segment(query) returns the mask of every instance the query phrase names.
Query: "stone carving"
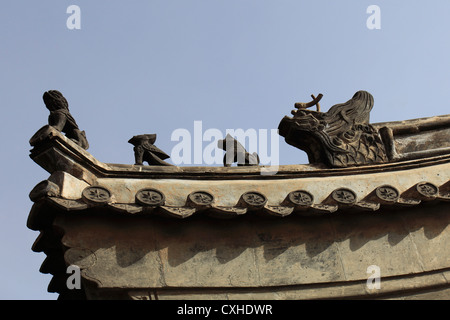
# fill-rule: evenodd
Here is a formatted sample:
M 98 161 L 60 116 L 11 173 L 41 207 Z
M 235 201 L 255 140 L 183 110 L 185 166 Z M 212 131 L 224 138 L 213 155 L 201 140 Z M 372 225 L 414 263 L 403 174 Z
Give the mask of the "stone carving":
M 170 166 L 172 165 L 162 160 L 169 158 L 170 156 L 155 146 L 154 145 L 157 135 L 155 134 L 145 134 L 133 136 L 128 142 L 134 146 L 135 164 L 138 165 L 143 165 L 144 160 L 150 165 Z
M 315 211 L 319 213 L 332 213 L 337 211 L 338 210 L 338 206 L 337 205 L 319 204 L 314 204 L 311 208 Z
M 415 199 L 402 198 L 400 197 L 397 201 L 397 203 L 401 206 L 415 206 L 421 203 L 421 200 Z
M 108 204 L 109 207 L 118 212 L 125 213 L 135 214 L 139 214 L 144 212 L 144 209 L 142 206 L 134 204 L 133 204 L 112 203 Z M 150 209 L 153 209 L 153 207 L 150 207 Z M 146 213 L 148 211 L 146 210 L 145 210 Z
M 69 111 L 69 106 L 67 101 L 60 91 L 55 90 L 51 90 L 44 93 L 43 98 L 45 104 L 50 113 L 48 120 L 48 124 L 56 129 L 61 132 L 65 133 L 67 138 L 72 140 L 84 149 L 88 149 L 89 145 L 86 136 L 85 132 L 80 130 L 75 120 L 72 116 Z
M 404 192 L 402 193 L 401 198 L 406 199 L 413 200 L 418 201 L 416 200 L 423 201 L 432 201 L 436 199 L 439 195 L 439 188 L 435 185 L 429 182 L 423 181 L 416 184 Z
M 358 209 L 360 209 L 366 211 L 375 211 L 379 210 L 380 207 L 380 203 L 373 203 L 371 202 L 361 201 L 354 204 L 354 206 Z
M 289 201 L 296 206 L 307 207 L 307 206 L 311 206 L 313 203 L 313 196 L 308 192 L 302 190 L 298 190 L 289 193 L 288 198 Z
M 71 211 L 75 211 L 87 209 L 89 207 L 86 203 L 85 201 L 79 200 L 73 200 L 65 199 L 54 197 L 49 197 L 48 200 L 52 203 L 56 205 L 58 207 L 64 210 Z
M 356 195 L 352 190 L 344 188 L 341 188 L 334 191 L 333 191 L 331 195 L 332 199 L 341 204 L 351 204 L 355 203 L 357 199 Z
M 374 100 L 371 94 L 365 91 L 357 91 L 349 101 L 332 106 L 328 112 L 313 111 L 305 109 L 318 104 L 322 94 L 309 103 L 295 103 L 296 110 L 292 110 L 293 118 L 284 117 L 279 125 L 279 134 L 285 138 L 286 142 L 307 152 L 310 163 L 322 163 L 334 167 L 344 167 L 387 162 L 388 160 L 383 142 L 377 130 L 369 124 L 370 112 L 374 104 Z
M 135 197 L 137 202 L 142 205 L 147 206 L 159 206 L 164 205 L 165 199 L 164 195 L 159 191 L 155 189 L 144 189 L 137 192 Z
M 386 185 L 385 186 L 381 186 L 376 189 L 376 195 L 382 200 L 386 202 L 394 202 L 398 200 L 399 196 L 399 192 L 393 187 Z
M 224 140 L 218 140 L 218 147 L 226 152 L 224 156 L 223 163 L 225 167 L 230 167 L 232 163 L 238 162 L 237 163 L 238 166 L 250 166 L 259 165 L 260 161 L 258 154 L 255 152 L 251 154 L 234 138 L 228 133 Z
M 438 187 L 433 184 L 426 182 L 421 182 L 416 185 L 417 191 L 422 195 L 426 197 L 433 197 L 437 196 L 439 191 Z
M 267 200 L 265 196 L 258 192 L 247 192 L 242 195 L 241 198 L 240 204 L 246 207 L 262 207 L 266 204 Z
M 247 208 L 243 207 L 237 207 L 217 206 L 212 206 L 210 210 L 207 211 L 207 215 L 218 218 L 232 218 L 238 216 L 243 215 L 247 213 Z
M 276 206 L 270 205 L 266 205 L 264 208 L 265 211 L 271 215 L 283 217 L 290 215 L 294 211 L 294 207 Z
M 210 206 L 214 201 L 214 196 L 211 194 L 207 192 L 203 191 L 199 191 L 189 194 L 188 199 L 188 204 L 194 207 L 201 207 Z
M 106 203 L 110 200 L 111 196 L 111 192 L 105 188 L 103 187 L 95 186 L 91 186 L 93 187 L 88 187 L 84 189 L 82 193 L 82 197 L 86 202 L 96 204 L 102 204 Z
M 194 213 L 196 212 L 196 208 L 182 207 L 160 206 L 159 208 L 161 211 L 163 215 L 165 215 L 169 216 L 183 219 L 189 217 Z

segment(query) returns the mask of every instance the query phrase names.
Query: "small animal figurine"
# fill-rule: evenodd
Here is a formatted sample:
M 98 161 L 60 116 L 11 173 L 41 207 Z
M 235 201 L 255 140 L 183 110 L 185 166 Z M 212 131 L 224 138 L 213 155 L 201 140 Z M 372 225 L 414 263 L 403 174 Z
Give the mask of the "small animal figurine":
M 258 154 L 255 152 L 251 154 L 234 138 L 228 133 L 224 140 L 218 140 L 218 147 L 226 152 L 224 156 L 223 162 L 225 167 L 230 167 L 232 163 L 238 162 L 237 163 L 238 166 L 252 166 L 259 165 L 260 161 Z

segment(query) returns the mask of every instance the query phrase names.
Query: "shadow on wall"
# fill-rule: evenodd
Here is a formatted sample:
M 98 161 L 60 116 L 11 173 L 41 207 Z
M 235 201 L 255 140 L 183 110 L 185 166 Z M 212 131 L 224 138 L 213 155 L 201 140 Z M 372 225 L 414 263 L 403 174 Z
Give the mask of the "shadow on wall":
M 210 260 L 212 256 L 220 264 L 227 264 L 238 258 L 259 259 L 261 263 L 278 259 L 284 263 L 298 262 L 302 265 L 318 268 L 326 268 L 347 252 L 363 251 L 368 244 L 373 248 L 388 250 L 400 244 L 410 246 L 403 241 L 415 241 L 406 237 L 411 234 L 430 240 L 440 236 L 450 223 L 450 213 L 446 212 L 446 206 L 431 205 L 372 213 L 331 215 L 319 217 L 308 217 L 264 218 L 254 215 L 225 220 L 195 216 L 182 221 L 163 218 L 147 219 L 143 216 L 125 220 L 123 216 L 108 217 L 108 227 L 97 217 L 98 226 L 90 217 L 89 223 L 79 225 L 76 231 L 85 233 L 83 246 L 87 246 L 94 252 L 103 248 L 114 249 L 116 263 L 123 269 L 140 263 L 146 255 L 156 252 L 161 264 L 175 268 L 188 262 L 201 263 L 203 259 Z

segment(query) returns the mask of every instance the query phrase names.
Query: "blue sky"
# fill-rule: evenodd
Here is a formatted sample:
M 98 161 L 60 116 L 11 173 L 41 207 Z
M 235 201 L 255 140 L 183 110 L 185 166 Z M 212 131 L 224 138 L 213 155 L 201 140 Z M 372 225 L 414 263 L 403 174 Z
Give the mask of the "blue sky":
M 21 1 L 3 0 L 0 15 L 0 95 L 3 111 L 0 128 L 3 139 L 0 194 L 3 210 L 0 216 L 1 279 L 0 299 L 56 299 L 57 295 L 45 292 L 51 276 L 38 273 L 45 255 L 31 252 L 31 247 L 38 233 L 26 228 L 26 220 L 32 204 L 27 196 L 32 188 L 50 175 L 29 158 L 29 138 L 47 122 L 48 113 L 42 101 L 42 93 L 52 89 L 60 90 L 69 101 L 70 110 L 81 129 L 86 131 L 92 155 L 102 162 L 134 164 L 132 145 L 126 143 L 134 134 L 157 133 L 156 145 L 169 153 L 176 143 L 170 139 L 172 132 L 180 127 L 192 131 L 195 121 L 202 121 L 203 129 L 215 128 L 223 132 L 227 129 L 276 129 L 282 117 L 289 114 L 295 102 L 310 100 L 310 94 L 324 93 L 321 105 L 323 111 L 335 104 L 347 101 L 357 90 L 367 90 L 374 96 L 375 104 L 371 114 L 371 122 L 394 121 L 448 114 L 450 97 L 450 4 L 448 0 L 421 1 L 389 0 L 362 1 L 240 0 L 208 0 L 63 1 L 59 0 Z M 305 153 L 288 145 L 279 137 L 280 164 L 307 163 Z M 66 27 L 66 8 L 77 4 L 81 10 L 81 30 L 71 30 Z M 371 4 L 381 8 L 381 30 L 369 30 L 365 23 L 370 15 L 366 11 Z

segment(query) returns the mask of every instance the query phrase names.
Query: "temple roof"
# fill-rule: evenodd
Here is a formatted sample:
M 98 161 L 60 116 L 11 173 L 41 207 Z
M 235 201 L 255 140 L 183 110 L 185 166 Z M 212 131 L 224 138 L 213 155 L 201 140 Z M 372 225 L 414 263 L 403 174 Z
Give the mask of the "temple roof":
M 299 110 L 281 120 L 278 130 L 286 142 L 307 152 L 311 163 L 274 166 L 259 165 L 257 154 L 250 154 L 234 139 L 235 152 L 244 155 L 239 166 L 232 166 L 224 160 L 224 167 L 183 167 L 169 165 L 161 159 L 167 155 L 154 146 L 155 135 L 139 135 L 132 138 L 136 160 L 136 164 L 116 164 L 100 162 L 86 150 L 88 145 L 85 133 L 74 127 L 65 136 L 56 126 L 44 125 L 30 140 L 30 157 L 50 174 L 49 178 L 38 183 L 29 194 L 34 203 L 26 226 L 41 233 L 33 246 L 33 251 L 46 253 L 47 257 L 39 271 L 55 275 L 47 290 L 60 293 L 62 298 L 124 298 L 182 298 L 205 297 L 221 299 L 231 297 L 298 298 L 361 297 L 374 291 L 367 291 L 365 267 L 374 259 L 384 272 L 383 289 L 376 294 L 390 294 L 428 287 L 448 287 L 449 260 L 444 252 L 450 239 L 445 229 L 450 221 L 448 206 L 450 199 L 450 115 L 404 121 L 368 124 L 366 115 L 353 112 L 372 102 L 367 92 L 359 92 L 343 106 L 339 116 L 305 110 L 303 104 L 298 105 Z M 67 290 L 67 265 L 77 265 L 81 270 L 85 288 L 81 293 Z M 426 229 L 425 235 L 416 233 L 421 226 Z M 408 234 L 412 241 L 402 242 Z

